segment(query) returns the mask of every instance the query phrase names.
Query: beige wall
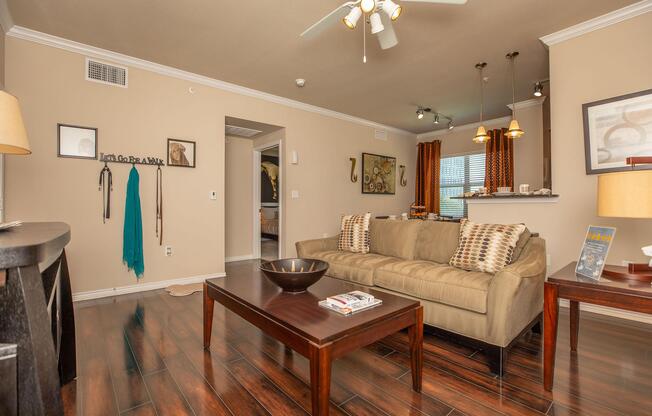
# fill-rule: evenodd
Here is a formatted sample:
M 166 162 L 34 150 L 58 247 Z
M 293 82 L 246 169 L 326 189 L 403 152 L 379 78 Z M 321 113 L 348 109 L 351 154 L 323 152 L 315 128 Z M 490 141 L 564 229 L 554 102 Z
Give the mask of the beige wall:
M 253 139 L 227 136 L 225 147 L 225 258 L 248 256 L 253 253 L 252 237 L 253 233 L 252 215 L 253 211 Z
M 652 12 L 550 47 L 551 110 L 551 147 L 553 191 L 561 196 L 558 203 L 544 204 L 470 204 L 469 215 L 471 220 L 485 222 L 523 222 L 546 239 L 548 253 L 551 259 L 550 271 L 554 272 L 578 258 L 588 225 L 604 225 L 617 227 L 617 232 L 607 260 L 612 264 L 620 264 L 622 260 L 645 260 L 639 247 L 652 243 L 652 220 L 634 219 L 601 218 L 596 216 L 597 175 L 586 175 L 585 168 L 582 111 L 581 104 L 651 88 L 652 84 L 652 48 L 648 45 L 652 35 Z
M 350 212 L 396 213 L 406 211 L 414 196 L 415 136 L 389 132 L 387 141 L 374 140 L 373 128 L 133 68 L 129 70 L 129 88 L 125 89 L 88 82 L 83 79 L 84 56 L 14 38 L 7 37 L 6 89 L 21 99 L 33 154 L 27 157 L 7 157 L 6 184 L 6 212 L 8 220 L 60 220 L 71 224 L 73 238 L 68 248 L 74 292 L 136 284 L 135 277 L 127 272 L 121 262 L 124 191 L 129 165 L 114 165 L 114 218 L 104 226 L 101 220 L 101 198 L 96 186 L 101 164 L 96 161 L 56 158 L 56 123 L 60 122 L 99 127 L 99 151 L 164 157 L 166 137 L 197 140 L 197 169 L 164 167 L 165 203 L 165 244 L 173 246 L 174 256 L 165 257 L 154 236 L 154 171 L 152 167 L 141 167 L 141 197 L 143 208 L 145 259 L 145 282 L 223 272 L 225 248 L 225 148 L 224 119 L 226 115 L 287 127 L 284 148 L 285 188 L 300 191 L 300 199 L 290 199 L 284 193 L 285 231 L 284 253 L 288 256 L 294 255 L 294 241 L 337 233 L 340 214 Z M 408 187 L 398 187 L 395 196 L 361 195 L 359 183 L 349 182 L 349 157 L 359 157 L 363 151 L 395 156 L 398 163 L 407 165 Z M 298 151 L 300 164 L 287 165 L 287 155 L 293 150 Z M 209 200 L 210 190 L 217 190 L 218 201 Z
M 520 139 L 514 141 L 514 184 L 517 188 L 519 184 L 528 183 L 532 188 L 537 189 L 543 187 L 543 116 L 541 104 L 520 108 L 517 102 L 517 118 L 521 127 L 527 133 Z M 449 133 L 448 131 L 440 135 L 427 135 L 427 138 L 420 136 L 420 141 L 429 141 L 439 138 L 442 142 L 442 155 L 447 156 L 480 152 L 484 152 L 485 146 L 473 143 L 472 138 L 475 134 L 477 128 L 469 126 L 458 126 Z M 510 122 L 499 120 L 490 120 L 484 125 L 488 129 L 506 127 Z
M 1 26 L 0 29 L 0 84 L 0 89 L 4 89 L 5 81 L 5 46 L 6 36 L 4 31 Z
M 609 255 L 609 263 L 619 264 L 623 260 L 642 260 L 641 246 L 652 243 L 652 220 L 603 218 L 596 217 L 596 199 L 597 175 L 586 175 L 585 168 L 582 114 L 581 104 L 652 88 L 652 49 L 649 44 L 652 37 L 652 12 L 550 47 L 550 73 L 552 97 L 551 106 L 552 140 L 552 181 L 554 190 L 561 195 L 560 202 L 550 216 L 551 233 L 548 243 L 548 249 L 552 256 L 554 270 L 577 258 L 588 224 L 614 225 L 618 230 Z

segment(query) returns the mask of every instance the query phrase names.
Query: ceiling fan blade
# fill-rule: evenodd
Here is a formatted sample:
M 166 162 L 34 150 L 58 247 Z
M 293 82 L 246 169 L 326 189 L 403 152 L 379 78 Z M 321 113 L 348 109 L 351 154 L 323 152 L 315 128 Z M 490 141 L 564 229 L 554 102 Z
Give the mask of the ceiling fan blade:
M 463 5 L 467 3 L 467 0 L 402 0 L 402 2 L 414 2 L 427 3 L 442 4 Z
M 301 32 L 300 37 L 308 39 L 313 38 L 318 35 L 324 30 L 330 26 L 342 20 L 347 15 L 354 5 L 358 3 L 357 1 L 351 1 L 346 3 L 345 3 L 340 6 L 311 26 L 302 33 Z
M 381 49 L 385 50 L 393 47 L 398 44 L 398 40 L 394 31 L 391 19 L 384 13 L 380 13 L 381 21 L 385 29 L 378 33 L 377 34 L 378 40 L 380 44 Z

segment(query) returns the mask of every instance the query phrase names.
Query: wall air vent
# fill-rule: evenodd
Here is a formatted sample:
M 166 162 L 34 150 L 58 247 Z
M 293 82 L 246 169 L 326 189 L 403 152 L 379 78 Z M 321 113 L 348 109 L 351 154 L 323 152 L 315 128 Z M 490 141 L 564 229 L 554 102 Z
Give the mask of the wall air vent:
M 250 138 L 259 134 L 263 131 L 237 126 L 227 124 L 225 131 L 226 135 L 243 137 Z
M 384 130 L 375 129 L 374 134 L 375 139 L 385 141 L 387 141 L 387 132 L 388 131 Z
M 86 80 L 111 85 L 127 88 L 128 84 L 128 68 L 105 63 L 90 58 L 86 58 Z

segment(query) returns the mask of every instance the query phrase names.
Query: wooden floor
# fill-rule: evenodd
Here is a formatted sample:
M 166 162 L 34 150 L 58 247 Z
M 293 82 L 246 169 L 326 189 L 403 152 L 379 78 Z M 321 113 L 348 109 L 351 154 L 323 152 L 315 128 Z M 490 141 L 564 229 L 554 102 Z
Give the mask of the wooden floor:
M 201 293 L 175 299 L 161 290 L 76 304 L 78 343 L 78 378 L 62 390 L 67 415 L 307 415 L 310 410 L 310 393 L 307 384 L 309 370 L 307 361 L 216 304 L 211 351 L 202 350 L 202 316 Z M 425 337 L 425 358 L 423 395 L 411 391 L 406 334 L 398 334 L 336 361 L 331 392 L 331 415 L 576 415 L 652 415 L 652 329 L 612 319 L 582 317 L 579 353 L 573 357 L 568 350 L 568 318 L 562 312 L 557 357 L 555 389 L 552 394 L 544 392 L 541 381 L 541 343 L 538 335 L 528 334 L 519 343 L 508 359 L 505 378 L 501 381 L 489 373 L 482 353 L 430 336 Z

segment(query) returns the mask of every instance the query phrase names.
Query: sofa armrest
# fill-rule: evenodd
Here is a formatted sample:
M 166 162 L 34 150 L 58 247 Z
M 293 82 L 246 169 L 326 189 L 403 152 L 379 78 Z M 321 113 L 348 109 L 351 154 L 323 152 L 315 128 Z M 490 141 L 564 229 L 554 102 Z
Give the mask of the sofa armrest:
M 546 275 L 546 255 L 545 240 L 534 236 L 527 244 L 518 260 L 497 273 L 494 277 L 489 288 L 487 311 L 488 315 L 487 339 L 494 345 L 507 346 L 543 309 L 543 285 Z
M 337 250 L 338 246 L 339 239 L 339 235 L 320 239 L 307 240 L 296 242 L 295 245 L 298 257 L 303 258 L 309 258 L 315 253 L 323 251 Z

